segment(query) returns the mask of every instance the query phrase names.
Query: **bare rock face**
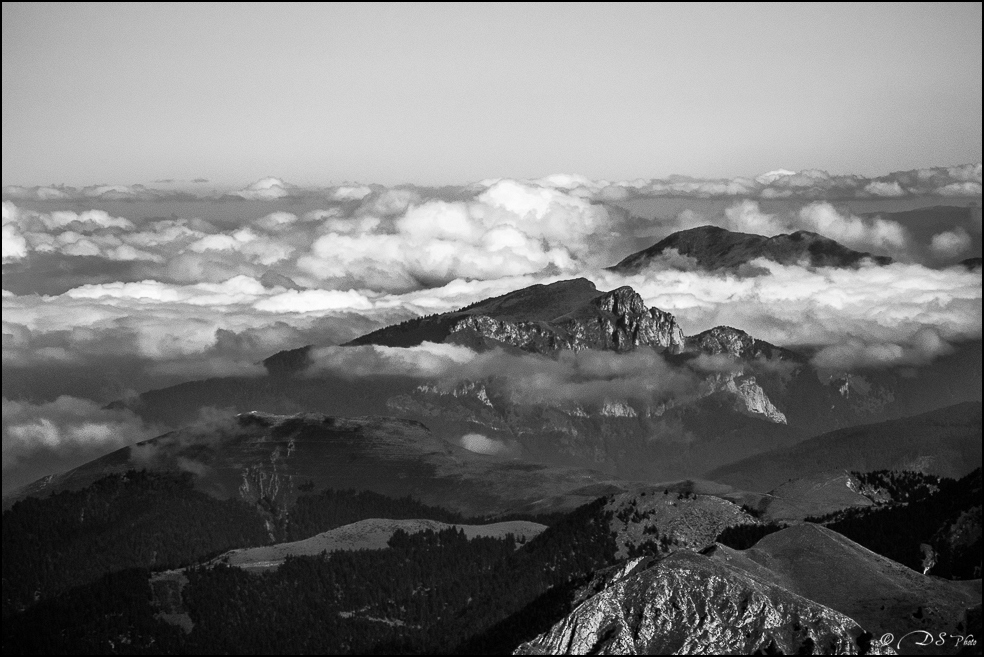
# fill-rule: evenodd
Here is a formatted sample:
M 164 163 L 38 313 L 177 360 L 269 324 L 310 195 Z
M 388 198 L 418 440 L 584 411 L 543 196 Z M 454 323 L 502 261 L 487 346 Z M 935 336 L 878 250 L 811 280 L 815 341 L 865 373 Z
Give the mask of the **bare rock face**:
M 686 351 L 702 353 L 709 355 L 729 355 L 737 359 L 747 360 L 764 359 L 777 359 L 785 361 L 793 361 L 802 360 L 801 356 L 791 351 L 754 338 L 742 330 L 727 326 L 719 326 L 686 338 Z
M 640 346 L 664 347 L 676 352 L 684 346 L 684 336 L 673 315 L 655 308 L 647 308 L 640 295 L 631 288 L 624 286 L 595 299 L 592 303 L 602 312 L 602 317 L 595 320 L 594 327 L 601 341 L 616 351 L 625 351 Z
M 603 588 L 586 599 L 547 632 L 518 647 L 515 654 L 752 654 L 759 650 L 767 654 L 797 654 L 801 651 L 818 654 L 858 654 L 867 648 L 869 654 L 893 654 L 890 650 L 871 643 L 863 629 L 849 617 L 735 568 L 690 551 L 679 551 L 659 561 L 636 560 L 612 575 Z
M 596 297 L 583 306 L 549 321 L 511 321 L 486 315 L 470 315 L 453 322 L 449 329 L 449 340 L 474 344 L 476 340 L 483 338 L 531 352 L 547 354 L 563 350 L 581 351 L 587 349 L 609 350 L 623 352 L 644 346 L 654 347 L 677 352 L 683 348 L 685 341 L 683 333 L 672 315 L 655 308 L 648 308 L 639 294 L 629 287 L 623 287 Z
M 752 415 L 762 416 L 771 422 L 781 424 L 787 424 L 787 417 L 772 402 L 763 389 L 758 384 L 754 376 L 744 376 L 730 379 L 723 388 L 733 396 L 738 409 Z

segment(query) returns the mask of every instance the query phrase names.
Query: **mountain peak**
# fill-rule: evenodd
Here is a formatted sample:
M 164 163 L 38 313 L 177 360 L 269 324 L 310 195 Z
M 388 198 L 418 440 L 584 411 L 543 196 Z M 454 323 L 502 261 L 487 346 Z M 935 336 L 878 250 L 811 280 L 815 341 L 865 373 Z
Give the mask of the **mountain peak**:
M 349 345 L 413 346 L 424 341 L 451 342 L 479 350 L 501 347 L 509 347 L 531 352 L 548 354 L 563 350 L 599 349 L 625 351 L 641 346 L 649 346 L 677 351 L 683 348 L 684 337 L 672 314 L 648 308 L 640 295 L 630 287 L 625 286 L 609 292 L 599 292 L 590 280 L 579 278 L 545 285 L 538 284 L 470 305 L 457 311 L 408 321 L 403 324 L 384 328 L 351 341 Z
M 686 338 L 686 345 L 687 351 L 704 353 L 710 355 L 728 354 L 736 358 L 751 360 L 759 358 L 764 358 L 768 360 L 775 358 L 788 361 L 795 361 L 802 360 L 801 356 L 787 349 L 756 339 L 744 331 L 730 326 L 718 326 Z
M 864 630 L 851 618 L 728 563 L 683 549 L 661 560 L 646 559 L 630 561 L 596 592 L 589 591 L 585 600 L 543 634 L 518 647 L 516 654 L 811 654 L 816 646 L 823 654 L 854 654 L 861 651 L 859 640 Z M 889 652 L 873 646 L 872 654 Z
M 891 258 L 852 250 L 825 236 L 809 231 L 800 231 L 768 237 L 754 234 L 735 232 L 711 224 L 676 232 L 644 250 L 628 256 L 610 269 L 622 273 L 636 272 L 653 265 L 655 260 L 674 249 L 679 255 L 693 259 L 698 267 L 705 270 L 734 268 L 762 257 L 783 264 L 806 264 L 817 267 L 855 267 L 865 260 L 870 260 L 880 265 L 892 264 Z
M 594 299 L 592 303 L 607 312 L 617 315 L 633 314 L 638 315 L 644 314 L 649 311 L 642 297 L 632 288 L 628 286 L 622 286 Z
M 537 284 L 496 297 L 483 300 L 462 309 L 456 312 L 473 315 L 486 315 L 500 320 L 523 321 L 551 321 L 588 302 L 603 293 L 597 289 L 594 283 L 585 278 L 577 278 L 546 284 Z

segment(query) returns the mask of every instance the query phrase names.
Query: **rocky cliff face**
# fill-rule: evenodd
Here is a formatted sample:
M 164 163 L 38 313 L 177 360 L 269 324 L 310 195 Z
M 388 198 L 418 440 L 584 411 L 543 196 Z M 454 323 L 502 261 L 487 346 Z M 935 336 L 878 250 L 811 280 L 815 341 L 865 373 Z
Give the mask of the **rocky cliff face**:
M 758 384 L 754 376 L 730 377 L 721 388 L 728 394 L 733 397 L 736 409 L 753 416 L 760 417 L 777 424 L 787 424 L 787 419 L 784 413 L 777 408 L 762 388 Z
M 805 360 L 799 355 L 794 352 L 754 338 L 742 330 L 727 326 L 719 326 L 686 338 L 686 349 L 691 352 L 712 355 L 728 355 L 734 358 L 744 360 L 767 359 L 776 359 L 795 362 Z
M 492 341 L 531 352 L 549 354 L 564 350 L 580 351 L 587 349 L 609 350 L 623 352 L 644 346 L 679 352 L 685 344 L 684 334 L 672 315 L 655 308 L 648 308 L 639 294 L 629 287 L 622 287 L 594 298 L 584 306 L 548 321 L 512 321 L 483 314 L 473 314 L 452 321 L 448 327 L 449 341 L 475 345 L 482 341 Z
M 750 382 L 741 389 L 724 384 L 709 386 L 703 397 L 688 403 L 664 403 L 610 398 L 591 403 L 565 402 L 527 403 L 490 382 L 444 388 L 424 385 L 409 393 L 390 397 L 386 403 L 389 414 L 418 418 L 439 433 L 457 438 L 476 432 L 509 447 L 500 451 L 505 455 L 549 463 L 587 467 L 631 479 L 659 481 L 698 475 L 711 467 L 733 461 L 737 443 L 742 453 L 753 453 L 787 444 L 799 434 L 785 422 L 782 413 L 749 391 Z
M 868 654 L 894 654 L 868 642 L 862 628 L 849 617 L 740 570 L 691 551 L 679 551 L 661 560 L 635 559 L 608 576 L 599 591 L 589 596 L 566 617 L 542 635 L 518 647 L 515 654 L 752 654 L 762 650 L 765 654 L 858 654 L 868 649 Z

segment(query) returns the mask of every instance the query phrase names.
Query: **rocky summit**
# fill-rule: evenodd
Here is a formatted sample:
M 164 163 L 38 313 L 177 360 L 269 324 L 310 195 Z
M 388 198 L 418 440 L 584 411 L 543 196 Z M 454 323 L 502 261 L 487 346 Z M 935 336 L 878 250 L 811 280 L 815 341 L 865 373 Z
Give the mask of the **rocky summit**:
M 691 259 L 695 267 L 704 270 L 730 269 L 747 264 L 756 259 L 762 258 L 783 264 L 804 264 L 815 267 L 856 267 L 866 260 L 879 265 L 891 264 L 892 258 L 855 251 L 817 233 L 802 231 L 768 237 L 754 234 L 735 232 L 709 225 L 676 232 L 648 248 L 630 255 L 610 269 L 622 273 L 633 273 L 659 265 L 659 261 L 673 255 Z
M 685 549 L 658 561 L 645 557 L 632 560 L 606 575 L 596 587 L 571 613 L 535 639 L 519 646 L 515 654 L 757 654 L 886 654 L 885 649 L 870 642 L 870 637 L 854 620 L 830 608 L 803 597 L 745 571 Z
M 457 343 L 481 350 L 496 347 L 516 348 L 526 352 L 550 354 L 563 350 L 579 351 L 589 349 L 628 351 L 643 345 L 677 352 L 684 348 L 684 335 L 672 314 L 647 306 L 639 294 L 627 286 L 608 292 L 599 292 L 589 280 L 581 278 L 547 285 L 536 285 L 480 302 L 454 312 L 416 319 L 375 331 L 350 342 L 349 345 L 377 345 L 407 347 L 426 341 Z
M 802 356 L 792 351 L 755 338 L 742 330 L 727 326 L 718 326 L 686 338 L 686 350 L 690 352 L 702 353 L 710 355 L 729 355 L 735 358 L 745 360 L 765 359 L 769 360 L 775 358 L 785 361 L 806 361 Z

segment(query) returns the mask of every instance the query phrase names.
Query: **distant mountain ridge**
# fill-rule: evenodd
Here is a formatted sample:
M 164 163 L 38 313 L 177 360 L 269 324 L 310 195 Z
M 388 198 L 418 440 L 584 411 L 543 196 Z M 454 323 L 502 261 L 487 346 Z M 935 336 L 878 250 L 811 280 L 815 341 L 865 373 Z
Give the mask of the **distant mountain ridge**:
M 667 391 L 642 383 L 609 385 L 601 376 L 591 394 L 518 395 L 512 375 L 484 366 L 473 380 L 462 381 L 408 374 L 359 375 L 340 369 L 313 368 L 313 346 L 279 352 L 263 361 L 269 376 L 219 379 L 187 383 L 143 394 L 130 408 L 147 420 L 179 425 L 192 420 L 203 405 L 280 414 L 313 411 L 334 416 L 396 416 L 421 422 L 451 445 L 475 434 L 498 454 L 556 466 L 589 468 L 627 479 L 660 480 L 700 476 L 732 462 L 838 428 L 920 412 L 980 397 L 980 342 L 956 346 L 955 352 L 915 371 L 874 368 L 836 375 L 815 370 L 808 355 L 755 338 L 737 327 L 717 326 L 688 337 L 671 313 L 648 306 L 640 294 L 627 286 L 604 292 L 584 277 L 525 287 L 448 312 L 411 319 L 367 333 L 340 347 L 413 347 L 428 342 L 463 346 L 477 352 L 502 351 L 507 359 L 525 354 L 553 357 L 586 351 L 622 354 L 639 350 L 661 354 L 671 375 L 680 375 L 680 385 Z M 659 244 L 691 242 L 726 264 L 762 254 L 764 246 L 783 258 L 794 252 L 812 253 L 824 263 L 855 264 L 867 256 L 807 232 L 769 238 L 706 227 L 675 234 Z M 553 365 L 533 358 L 525 362 L 532 370 Z
M 688 336 L 685 340 L 687 351 L 712 355 L 726 354 L 741 360 L 776 359 L 785 361 L 806 362 L 806 358 L 797 352 L 757 339 L 742 330 L 727 326 L 718 326 L 692 336 Z
M 719 326 L 688 337 L 671 314 L 649 307 L 630 286 L 602 293 L 591 281 L 581 278 L 524 288 L 453 311 L 410 320 L 374 331 L 348 343 L 349 347 L 371 346 L 410 347 L 426 342 L 456 344 L 480 352 L 499 350 L 511 355 L 534 354 L 549 356 L 582 351 L 628 352 L 640 349 L 662 353 L 669 368 L 685 376 L 692 386 L 681 394 L 662 397 L 640 388 L 622 388 L 616 396 L 585 399 L 546 398 L 536 403 L 509 390 L 509 378 L 491 374 L 480 380 L 444 382 L 409 376 L 352 376 L 343 371 L 310 370 L 312 346 L 277 353 L 264 361 L 269 377 L 194 382 L 144 394 L 133 410 L 152 421 L 188 422 L 202 404 L 245 411 L 256 409 L 279 414 L 308 410 L 334 415 L 388 415 L 415 419 L 452 444 L 475 432 L 509 455 L 551 465 L 585 467 L 630 479 L 663 480 L 699 476 L 728 463 L 837 428 L 919 412 L 979 396 L 980 344 L 969 345 L 927 367 L 916 378 L 884 369 L 821 377 L 804 354 L 760 340 L 735 327 Z
M 982 406 L 980 402 L 966 402 L 911 417 L 836 430 L 790 446 L 755 455 L 715 469 L 707 474 L 707 478 L 747 490 L 767 491 L 788 481 L 839 469 L 863 472 L 879 470 L 913 470 L 957 479 L 981 466 L 982 454 L 981 448 Z
M 44 497 L 65 490 L 78 490 L 110 474 L 117 474 L 140 468 L 156 471 L 195 471 L 195 488 L 220 499 L 232 498 L 270 508 L 275 513 L 290 507 L 307 487 L 364 490 L 394 497 L 411 496 L 426 504 L 448 508 L 467 515 L 481 516 L 511 512 L 541 513 L 570 510 L 603 494 L 623 490 L 620 481 L 586 469 L 549 467 L 525 462 L 499 459 L 471 452 L 440 438 L 419 422 L 389 417 L 336 418 L 310 412 L 286 416 L 247 412 L 221 423 L 202 423 L 121 449 L 62 474 L 46 477 L 3 498 L 5 508 L 26 497 Z
M 652 265 L 656 260 L 672 251 L 681 256 L 693 259 L 698 267 L 705 270 L 729 269 L 747 264 L 756 259 L 761 258 L 788 265 L 804 263 L 816 267 L 855 267 L 867 260 L 879 265 L 892 264 L 891 258 L 853 250 L 817 233 L 802 231 L 768 237 L 755 234 L 734 232 L 711 224 L 674 233 L 648 248 L 628 256 L 609 269 L 621 273 L 635 273 Z

